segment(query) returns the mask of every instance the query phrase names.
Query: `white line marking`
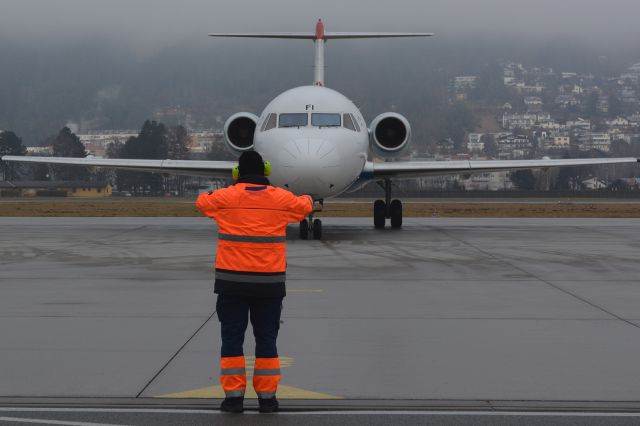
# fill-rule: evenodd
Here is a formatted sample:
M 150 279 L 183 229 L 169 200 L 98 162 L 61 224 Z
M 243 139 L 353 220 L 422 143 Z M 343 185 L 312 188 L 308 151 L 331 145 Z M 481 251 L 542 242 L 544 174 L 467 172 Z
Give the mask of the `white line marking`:
M 297 414 L 314 415 L 371 415 L 375 414 L 390 415 L 400 415 L 413 416 L 417 415 L 434 416 L 543 416 L 566 417 L 640 417 L 640 413 L 610 413 L 600 412 L 596 413 L 584 412 L 545 412 L 491 411 L 419 411 L 415 410 L 399 411 L 380 411 L 372 410 L 370 411 L 328 411 L 284 412 L 278 414 L 285 415 L 293 415 Z
M 101 423 L 79 422 L 65 421 L 46 419 L 20 418 L 21 417 L 0 417 L 0 421 L 22 423 L 44 424 L 53 425 L 80 426 L 128 426 L 126 425 L 107 424 Z
M 533 416 L 572 417 L 640 417 L 640 412 L 590 412 L 586 411 L 572 412 L 550 411 L 455 411 L 419 410 L 368 410 L 316 411 L 302 411 L 280 412 L 276 415 L 302 416 L 307 415 L 383 415 L 412 416 L 418 415 L 427 416 Z M 226 413 L 222 413 L 215 407 L 208 409 L 162 409 L 140 408 L 53 408 L 37 407 L 33 408 L 25 407 L 0 407 L 0 412 L 62 412 L 85 413 L 150 413 L 227 415 Z M 244 414 L 260 414 L 256 411 L 248 411 Z M 80 423 L 84 425 L 92 425 L 89 423 Z

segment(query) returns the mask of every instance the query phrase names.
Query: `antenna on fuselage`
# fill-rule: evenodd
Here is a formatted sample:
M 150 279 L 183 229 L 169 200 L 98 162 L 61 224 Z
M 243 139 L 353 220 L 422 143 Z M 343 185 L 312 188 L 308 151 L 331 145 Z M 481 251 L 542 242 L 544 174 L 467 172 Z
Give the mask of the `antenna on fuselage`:
M 433 36 L 433 33 L 369 32 L 324 32 L 324 24 L 320 18 L 316 24 L 315 32 L 262 32 L 240 33 L 212 33 L 208 36 L 215 37 L 258 38 L 291 39 L 305 39 L 314 41 L 315 49 L 314 72 L 314 86 L 325 86 L 324 75 L 324 44 L 327 40 L 336 39 L 355 39 L 378 38 L 420 37 L 426 37 Z

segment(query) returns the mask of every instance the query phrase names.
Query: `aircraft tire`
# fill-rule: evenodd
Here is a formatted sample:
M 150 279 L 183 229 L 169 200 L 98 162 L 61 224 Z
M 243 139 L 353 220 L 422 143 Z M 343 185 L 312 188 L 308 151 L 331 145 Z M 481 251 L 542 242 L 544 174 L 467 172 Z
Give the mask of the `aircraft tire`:
M 312 232 L 313 234 L 313 239 L 317 240 L 321 240 L 322 238 L 322 223 L 320 219 L 315 219 L 313 222 Z
M 391 217 L 391 224 L 392 228 L 396 229 L 400 229 L 402 226 L 403 217 L 402 204 L 400 200 L 395 199 L 391 203 L 390 207 Z
M 309 222 L 305 219 L 299 223 L 299 235 L 301 240 L 307 240 L 309 235 Z
M 375 229 L 384 229 L 386 222 L 386 211 L 385 213 L 386 207 L 384 200 L 376 200 L 374 203 L 373 213 L 374 219 L 374 225 Z

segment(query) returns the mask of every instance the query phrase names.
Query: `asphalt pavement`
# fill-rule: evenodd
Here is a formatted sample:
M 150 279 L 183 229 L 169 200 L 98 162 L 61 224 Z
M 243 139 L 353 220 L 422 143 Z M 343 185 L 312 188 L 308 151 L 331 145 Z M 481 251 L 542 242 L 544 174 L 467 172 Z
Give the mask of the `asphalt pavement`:
M 299 241 L 296 227 L 290 228 L 288 288 L 280 340 L 284 378 L 279 395 L 285 412 L 278 421 L 311 424 L 390 424 L 550 424 L 617 424 L 640 424 L 633 413 L 611 418 L 611 412 L 632 412 L 639 408 L 640 307 L 640 219 L 406 219 L 404 230 L 374 231 L 369 219 L 326 218 L 323 241 Z M 183 413 L 0 411 L 0 423 L 12 417 L 115 424 L 231 424 L 240 421 L 214 413 L 222 393 L 217 381 L 219 336 L 212 276 L 216 230 L 212 222 L 202 218 L 0 218 L 0 407 L 100 408 L 114 400 L 153 401 L 153 410 L 174 409 Z M 242 424 L 270 424 L 268 417 L 247 414 Z M 521 415 L 533 409 L 553 412 L 553 417 Z M 253 355 L 249 333 L 246 346 L 248 356 Z M 423 410 L 446 410 L 449 414 L 428 413 Z M 514 413 L 495 417 L 503 409 Z M 189 401 L 189 408 L 179 406 L 180 401 Z M 133 402 L 125 410 L 140 409 Z

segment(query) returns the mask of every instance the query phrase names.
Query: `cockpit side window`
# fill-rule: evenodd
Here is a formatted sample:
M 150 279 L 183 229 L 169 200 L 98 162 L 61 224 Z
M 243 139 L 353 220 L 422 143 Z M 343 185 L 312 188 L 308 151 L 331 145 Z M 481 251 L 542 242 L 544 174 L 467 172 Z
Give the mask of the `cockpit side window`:
M 270 113 L 264 123 L 262 127 L 261 131 L 266 131 L 275 128 L 277 123 L 277 114 L 273 113 Z
M 354 131 L 360 131 L 355 129 L 357 125 L 350 114 L 345 113 L 344 115 L 343 113 L 343 126 L 347 129 Z
M 352 118 L 352 121 L 355 127 L 356 132 L 360 132 L 360 126 L 359 126 L 356 118 L 351 114 L 348 115 Z
M 278 127 L 282 128 L 291 127 L 304 127 L 308 125 L 308 113 L 286 113 L 279 115 L 279 123 Z
M 325 127 L 341 127 L 341 119 L 340 114 L 330 113 L 312 113 L 312 119 L 311 117 L 312 126 Z

